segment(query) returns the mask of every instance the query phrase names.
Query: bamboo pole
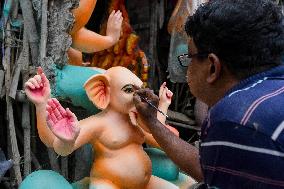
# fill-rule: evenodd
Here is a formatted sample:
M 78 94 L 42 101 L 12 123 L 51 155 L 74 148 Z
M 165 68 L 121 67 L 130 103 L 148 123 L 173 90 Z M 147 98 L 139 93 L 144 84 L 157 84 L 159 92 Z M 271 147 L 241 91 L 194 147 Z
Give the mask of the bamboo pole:
M 58 162 L 57 156 L 58 158 L 58 156 L 55 151 L 51 148 L 47 148 L 48 152 L 49 160 L 50 158 L 50 163 L 52 170 L 56 171 L 56 172 L 60 173 L 60 168 Z
M 68 178 L 68 157 L 67 156 L 65 157 L 61 157 L 61 173 L 67 180 Z
M 23 102 L 23 104 L 22 111 L 23 109 L 22 118 L 22 125 L 24 133 L 24 177 L 28 176 L 31 172 L 31 136 L 30 113 L 29 103 L 26 101 L 27 102 Z M 21 53 L 20 57 L 22 60 L 21 65 L 22 63 L 21 69 L 22 67 L 22 80 L 23 84 L 22 88 L 24 88 L 24 84 L 29 78 L 29 50 L 28 35 L 26 27 L 24 30 L 23 49 Z
M 47 34 L 48 34 L 47 29 L 47 12 L 48 4 L 48 0 L 42 0 L 42 16 L 41 29 L 40 48 L 40 60 L 42 61 L 46 56 L 46 50 Z
M 1 93 L 4 82 L 4 76 L 5 74 L 3 70 L 0 70 L 0 93 Z
M 30 152 L 31 156 L 31 160 L 36 170 L 38 170 L 42 169 L 42 167 L 39 162 L 37 158 L 33 152 L 32 149 Z M 19 128 L 16 127 L 16 133 L 18 140 L 19 138 L 20 145 L 24 146 L 24 138 Z
M 7 114 L 8 116 L 8 125 L 9 135 L 8 140 L 11 140 L 7 143 L 10 144 L 12 159 L 14 163 L 13 168 L 15 175 L 16 180 L 18 185 L 22 182 L 22 178 L 20 170 L 20 156 L 18 148 L 16 135 L 14 121 L 12 102 L 11 98 L 7 95 L 6 95 Z M 5 40 L 7 45 L 5 51 L 4 59 L 5 79 L 6 94 L 8 94 L 9 88 L 10 90 L 11 70 L 11 65 L 10 61 L 11 51 L 10 45 L 11 47 L 11 41 L 10 24 L 8 21 L 7 25 L 6 36 Z
M 150 26 L 150 35 L 149 54 L 149 62 L 150 66 L 148 83 L 149 87 L 153 89 L 158 89 L 158 86 L 154 86 L 155 82 L 156 83 L 154 80 L 155 78 L 158 79 L 158 83 L 161 83 L 160 74 L 159 76 L 160 70 L 160 68 L 158 64 L 157 51 L 156 43 L 157 43 L 158 23 L 158 0 L 152 0 L 154 1 L 150 1 L 150 17 L 151 21 Z M 158 75 L 155 74 L 155 73 L 157 67 Z
M 34 66 L 38 66 L 38 54 L 39 56 L 38 50 L 39 50 L 38 46 L 39 40 L 38 33 L 36 27 L 35 21 L 34 19 L 32 10 L 33 10 L 32 4 L 30 0 L 19 0 L 23 15 L 25 28 L 28 30 L 28 37 L 31 51 L 32 61 L 32 62 Z

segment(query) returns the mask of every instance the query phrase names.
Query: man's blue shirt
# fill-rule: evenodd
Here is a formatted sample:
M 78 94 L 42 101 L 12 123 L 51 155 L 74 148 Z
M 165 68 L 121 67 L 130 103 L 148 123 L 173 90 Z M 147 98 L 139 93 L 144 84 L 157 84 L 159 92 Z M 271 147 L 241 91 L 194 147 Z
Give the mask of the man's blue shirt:
M 242 81 L 234 87 L 215 105 L 209 111 L 208 116 L 203 125 L 202 129 L 200 151 L 201 166 L 203 171 L 205 182 L 209 188 L 234 189 L 245 189 L 284 188 L 284 66 L 280 66 L 253 76 Z

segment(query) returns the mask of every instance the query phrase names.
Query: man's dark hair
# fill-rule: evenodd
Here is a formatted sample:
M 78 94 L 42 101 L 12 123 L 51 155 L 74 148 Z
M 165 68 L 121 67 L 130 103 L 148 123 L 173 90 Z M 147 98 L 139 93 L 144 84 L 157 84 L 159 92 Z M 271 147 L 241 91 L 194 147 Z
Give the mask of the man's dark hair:
M 282 14 L 279 7 L 273 2 L 268 0 L 213 0 L 208 3 L 204 4 L 199 7 L 194 15 L 189 17 L 186 23 L 185 29 L 188 35 L 193 38 L 195 44 L 199 53 L 203 52 L 214 53 L 218 56 L 220 60 L 237 79 L 242 79 L 271 68 L 281 64 L 281 60 L 284 50 L 284 30 L 282 22 Z

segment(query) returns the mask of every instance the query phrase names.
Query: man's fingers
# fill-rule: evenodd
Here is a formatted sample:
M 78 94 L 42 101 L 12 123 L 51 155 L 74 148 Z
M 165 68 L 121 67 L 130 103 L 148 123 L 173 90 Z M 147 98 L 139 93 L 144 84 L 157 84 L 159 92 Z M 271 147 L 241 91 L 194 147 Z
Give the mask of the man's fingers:
M 153 90 L 148 89 L 150 88 L 146 88 L 144 89 L 140 89 L 136 90 L 134 94 L 139 96 L 142 100 L 140 101 L 147 103 L 149 107 L 150 106 L 154 106 L 153 105 L 156 107 L 157 107 L 159 100 L 158 96 L 154 94 Z
M 140 103 L 141 103 L 141 99 L 139 95 L 138 94 L 134 94 L 133 99 L 134 104 L 137 105 Z
M 159 100 L 158 96 L 155 95 L 153 91 L 154 90 L 151 90 L 148 88 L 144 89 L 139 89 L 135 91 L 135 95 L 136 94 L 142 98 L 146 99 L 146 100 L 151 102 L 155 102 L 156 105 L 156 101 L 160 101 Z
M 136 91 L 140 89 L 142 88 L 136 85 L 132 85 L 133 89 Z
M 135 91 L 136 94 L 143 97 L 146 97 L 146 89 L 139 88 L 139 89 Z
M 133 101 L 135 106 L 137 110 L 137 111 L 141 113 L 141 112 L 146 113 L 144 112 L 149 112 L 150 109 L 154 109 L 153 104 L 156 108 L 157 107 L 156 102 L 157 101 L 153 101 L 145 98 L 143 97 L 138 96 L 140 95 L 135 94 L 133 98 Z

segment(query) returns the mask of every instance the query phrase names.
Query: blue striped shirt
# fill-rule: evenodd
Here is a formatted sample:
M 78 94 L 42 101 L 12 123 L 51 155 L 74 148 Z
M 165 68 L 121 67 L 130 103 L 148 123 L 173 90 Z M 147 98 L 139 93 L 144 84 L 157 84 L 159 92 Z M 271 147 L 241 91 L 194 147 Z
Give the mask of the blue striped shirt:
M 208 188 L 233 189 L 268 189 L 284 188 L 284 66 L 279 66 L 272 69 L 250 77 L 242 81 L 234 87 L 215 105 L 209 110 L 208 117 L 204 122 L 202 128 L 200 150 L 200 160 L 205 182 Z

